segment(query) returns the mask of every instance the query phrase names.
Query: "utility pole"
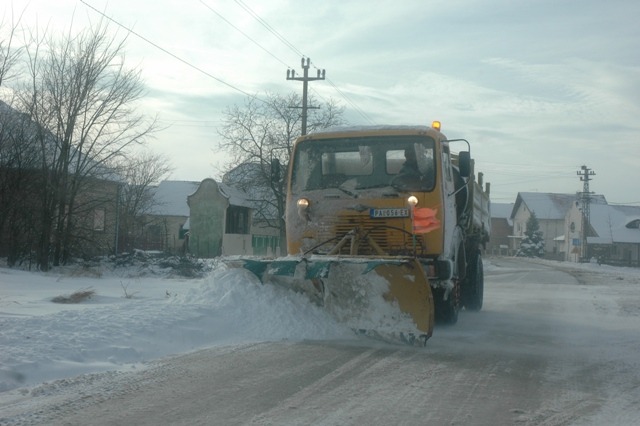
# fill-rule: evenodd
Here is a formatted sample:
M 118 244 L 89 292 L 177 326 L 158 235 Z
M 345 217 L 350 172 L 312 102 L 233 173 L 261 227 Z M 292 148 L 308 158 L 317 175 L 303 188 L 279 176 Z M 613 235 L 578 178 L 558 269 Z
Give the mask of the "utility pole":
M 303 57 L 301 62 L 304 72 L 302 77 L 296 77 L 295 70 L 287 69 L 287 80 L 295 80 L 303 82 L 302 116 L 302 135 L 307 134 L 307 110 L 310 108 L 320 108 L 318 107 L 311 107 L 307 105 L 308 93 L 308 81 L 323 80 L 325 79 L 325 70 L 318 69 L 317 76 L 315 77 L 309 77 L 310 58 L 305 58 Z M 294 108 L 300 108 L 299 106 Z
M 590 225 L 590 208 L 591 194 L 589 187 L 589 183 L 591 179 L 596 173 L 585 165 L 583 165 L 580 170 L 576 172 L 583 184 L 583 189 L 582 193 L 578 193 L 581 204 L 582 213 L 581 240 L 581 255 L 583 259 L 588 255 L 587 250 L 587 229 Z

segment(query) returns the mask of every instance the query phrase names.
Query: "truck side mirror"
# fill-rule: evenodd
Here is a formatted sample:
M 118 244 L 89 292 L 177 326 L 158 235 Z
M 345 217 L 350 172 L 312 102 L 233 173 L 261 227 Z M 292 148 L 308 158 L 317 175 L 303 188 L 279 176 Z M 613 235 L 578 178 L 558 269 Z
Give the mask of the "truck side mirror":
M 470 177 L 471 169 L 471 159 L 469 151 L 460 151 L 459 154 L 459 162 L 458 166 L 461 177 L 466 178 Z
M 279 159 L 275 158 L 271 160 L 270 169 L 272 182 L 279 182 L 281 178 L 281 165 Z

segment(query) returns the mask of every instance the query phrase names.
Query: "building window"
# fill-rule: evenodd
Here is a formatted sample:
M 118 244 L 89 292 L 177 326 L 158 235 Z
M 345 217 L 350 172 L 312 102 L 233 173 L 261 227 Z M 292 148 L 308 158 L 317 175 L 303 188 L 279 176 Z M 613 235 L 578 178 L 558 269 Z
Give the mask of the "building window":
M 146 239 L 145 249 L 150 250 L 163 250 L 165 246 L 165 236 L 164 227 L 160 224 L 150 224 L 146 229 L 147 234 Z
M 254 255 L 264 255 L 276 253 L 277 249 L 279 245 L 279 237 L 275 236 L 259 235 L 254 235 L 252 238 L 252 247 Z
M 226 229 L 225 233 L 230 234 L 249 234 L 249 209 L 247 208 L 235 206 L 229 206 L 227 210 L 226 221 Z
M 105 230 L 105 210 L 103 209 L 96 209 L 94 210 L 93 219 L 93 230 L 95 231 L 99 231 L 101 232 Z

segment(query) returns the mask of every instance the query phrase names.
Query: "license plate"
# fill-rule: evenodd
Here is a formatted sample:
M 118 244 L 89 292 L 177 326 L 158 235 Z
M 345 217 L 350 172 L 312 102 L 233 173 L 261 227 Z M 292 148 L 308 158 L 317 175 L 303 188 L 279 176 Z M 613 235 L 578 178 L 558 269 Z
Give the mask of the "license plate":
M 406 208 L 386 208 L 384 209 L 370 209 L 370 217 L 374 219 L 379 218 L 392 218 L 409 217 L 409 210 Z

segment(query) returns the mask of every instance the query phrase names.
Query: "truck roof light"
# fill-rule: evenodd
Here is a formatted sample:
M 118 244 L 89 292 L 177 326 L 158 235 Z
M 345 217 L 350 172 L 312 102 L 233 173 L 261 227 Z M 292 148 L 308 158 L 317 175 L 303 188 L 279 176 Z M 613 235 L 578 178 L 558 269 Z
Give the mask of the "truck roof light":
M 432 124 L 432 128 L 438 131 L 442 130 L 441 129 L 441 122 L 439 121 L 433 121 Z

